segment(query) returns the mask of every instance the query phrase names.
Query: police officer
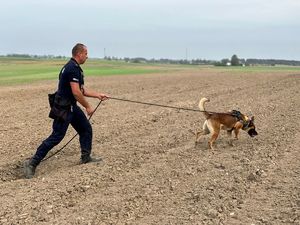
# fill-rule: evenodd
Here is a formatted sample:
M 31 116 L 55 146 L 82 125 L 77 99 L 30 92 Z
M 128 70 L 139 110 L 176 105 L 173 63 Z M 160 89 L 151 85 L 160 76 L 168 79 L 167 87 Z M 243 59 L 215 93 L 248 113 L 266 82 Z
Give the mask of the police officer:
M 85 108 L 87 115 L 91 116 L 95 109 L 90 105 L 86 99 L 86 97 L 90 97 L 97 98 L 104 101 L 110 97 L 108 95 L 87 89 L 84 85 L 84 78 L 83 71 L 80 65 L 85 63 L 88 57 L 87 47 L 79 42 L 72 48 L 72 57 L 62 69 L 59 75 L 59 80 L 58 89 L 56 93 L 55 102 L 58 104 L 53 106 L 49 116 L 54 119 L 52 128 L 54 128 L 50 136 L 42 142 L 31 159 L 25 161 L 24 165 L 25 175 L 26 178 L 31 178 L 34 176 L 36 168 L 42 160 L 52 148 L 61 142 L 65 135 L 68 128 L 69 124 L 76 130 L 79 135 L 79 139 L 81 150 L 81 163 L 97 162 L 102 160 L 98 158 L 91 157 L 92 141 L 92 127 L 84 113 L 76 103 L 77 101 Z M 64 106 L 58 105 L 63 102 Z

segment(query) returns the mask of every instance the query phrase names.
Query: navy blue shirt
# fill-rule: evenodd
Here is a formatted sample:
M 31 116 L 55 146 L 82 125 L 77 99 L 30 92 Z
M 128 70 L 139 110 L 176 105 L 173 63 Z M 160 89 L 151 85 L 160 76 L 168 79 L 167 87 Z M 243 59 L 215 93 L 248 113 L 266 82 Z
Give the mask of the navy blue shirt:
M 80 89 L 82 89 L 84 84 L 84 76 L 83 71 L 80 66 L 76 61 L 75 59 L 71 58 L 68 63 L 66 63 L 64 67 L 61 70 L 59 75 L 58 94 L 60 96 L 63 98 L 68 99 L 72 104 L 76 104 L 76 100 L 73 94 L 71 89 L 70 82 L 73 82 L 78 83 Z

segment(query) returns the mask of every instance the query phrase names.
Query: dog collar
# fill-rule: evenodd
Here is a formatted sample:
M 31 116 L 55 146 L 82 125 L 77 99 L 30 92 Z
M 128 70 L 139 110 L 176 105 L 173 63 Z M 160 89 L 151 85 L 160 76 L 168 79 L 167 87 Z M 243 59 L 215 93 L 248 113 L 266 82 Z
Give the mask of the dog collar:
M 248 120 L 244 121 L 246 120 L 242 120 L 240 121 L 243 125 L 242 129 L 246 131 L 247 131 L 251 128 L 249 128 L 250 122 L 249 120 L 247 121 Z

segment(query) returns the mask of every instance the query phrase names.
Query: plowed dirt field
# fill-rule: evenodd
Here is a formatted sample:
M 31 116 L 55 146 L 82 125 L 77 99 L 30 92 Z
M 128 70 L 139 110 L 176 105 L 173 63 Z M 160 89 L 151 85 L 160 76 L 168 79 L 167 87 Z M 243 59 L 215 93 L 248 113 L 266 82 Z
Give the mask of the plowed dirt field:
M 300 112 L 300 74 L 285 71 L 255 72 L 230 72 L 214 69 L 206 68 L 196 70 L 159 74 L 101 77 L 87 77 L 85 82 L 88 87 L 104 92 L 114 97 L 173 106 L 197 109 L 200 97 L 209 97 L 211 101 L 207 105 L 207 110 L 221 112 L 236 109 L 248 115 L 254 115 L 258 136 L 253 138 L 243 131 L 233 147 L 228 145 L 226 133 L 222 133 L 217 141 L 215 151 L 209 150 L 207 146 L 208 136 L 204 137 L 199 145 L 195 146 L 195 138 L 189 130 L 201 129 L 204 119 L 203 113 L 150 106 L 114 100 L 109 100 L 102 103 L 91 120 L 93 128 L 93 154 L 103 157 L 103 163 L 79 165 L 80 152 L 77 138 L 59 154 L 40 164 L 33 179 L 23 179 L 22 166 L 23 161 L 34 153 L 38 145 L 50 134 L 52 121 L 48 117 L 49 109 L 46 96 L 56 89 L 56 81 L 42 82 L 24 85 L 1 87 L 0 92 L 0 150 L 1 154 L 0 163 L 0 224 L 57 224 L 61 225 L 78 224 L 111 224 L 115 225 L 128 224 L 162 225 L 173 224 L 247 224 L 251 225 L 268 224 L 300 224 Z M 55 152 L 75 134 L 71 126 L 66 136 L 61 144 L 50 152 Z M 98 101 L 90 98 L 91 103 L 96 106 Z

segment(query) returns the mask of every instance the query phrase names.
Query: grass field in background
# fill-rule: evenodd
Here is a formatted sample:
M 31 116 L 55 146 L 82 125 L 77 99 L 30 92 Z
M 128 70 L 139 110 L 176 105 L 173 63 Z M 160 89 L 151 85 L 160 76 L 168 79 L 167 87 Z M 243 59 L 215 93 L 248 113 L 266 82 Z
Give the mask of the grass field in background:
M 28 59 L 8 58 L 0 57 L 0 85 L 9 85 L 34 82 L 34 81 L 58 79 L 59 72 L 68 59 L 50 59 L 46 60 L 42 59 Z M 121 61 L 117 62 L 116 61 L 94 60 L 89 59 L 82 67 L 86 76 L 103 76 L 120 75 L 137 74 L 158 73 L 167 72 L 171 68 L 163 66 L 151 64 L 146 64 L 126 63 Z M 172 69 L 176 70 L 176 66 Z
M 150 64 L 144 63 L 128 63 L 121 61 L 113 61 L 89 59 L 82 67 L 86 76 L 102 76 L 121 75 L 138 74 L 161 73 L 170 73 L 190 69 L 195 70 L 199 70 L 204 68 L 208 68 L 212 70 L 228 72 L 234 73 L 269 72 L 293 71 L 297 72 L 300 71 L 300 67 L 282 66 L 281 67 L 277 66 L 238 67 L 217 67 L 209 66 L 187 65 Z M 35 82 L 36 81 L 58 79 L 59 71 L 68 60 L 69 59 L 34 59 L 14 58 L 0 57 L 0 84 L 1 86 Z

